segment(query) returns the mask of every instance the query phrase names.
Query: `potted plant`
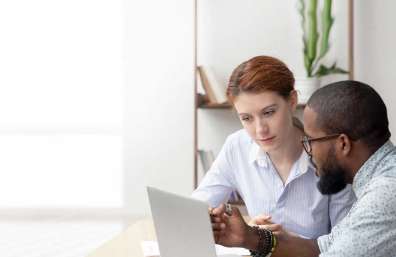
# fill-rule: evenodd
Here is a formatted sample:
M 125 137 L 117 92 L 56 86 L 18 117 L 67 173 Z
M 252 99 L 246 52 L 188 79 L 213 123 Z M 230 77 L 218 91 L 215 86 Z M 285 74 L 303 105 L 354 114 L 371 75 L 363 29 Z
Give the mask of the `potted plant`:
M 345 73 L 349 73 L 343 69 L 339 68 L 335 61 L 331 66 L 327 66 L 322 63 L 323 59 L 329 51 L 330 47 L 329 38 L 330 32 L 334 22 L 334 19 L 331 14 L 332 8 L 332 0 L 323 0 L 323 7 L 320 14 L 320 20 L 318 20 L 318 0 L 300 0 L 300 7 L 299 11 L 302 19 L 303 41 L 304 48 L 303 50 L 304 64 L 306 72 L 306 78 L 297 79 L 296 84 L 296 88 L 299 93 L 301 103 L 305 103 L 314 91 L 319 87 L 320 77 L 322 77 L 330 74 Z M 308 1 L 308 10 L 306 7 L 305 1 Z M 318 29 L 318 23 L 320 23 L 320 29 Z

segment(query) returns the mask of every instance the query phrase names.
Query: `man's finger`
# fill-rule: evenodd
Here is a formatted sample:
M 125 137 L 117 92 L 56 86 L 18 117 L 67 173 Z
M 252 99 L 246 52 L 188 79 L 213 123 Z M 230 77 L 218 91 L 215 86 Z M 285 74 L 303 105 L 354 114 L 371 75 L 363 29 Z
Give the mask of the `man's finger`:
M 225 206 L 226 205 L 222 204 L 221 205 L 213 209 L 211 213 L 213 214 L 211 215 L 220 216 L 225 212 Z
M 225 220 L 228 220 L 230 218 L 234 218 L 238 217 L 242 218 L 242 216 L 238 208 L 233 206 L 234 207 L 231 207 L 230 213 L 231 215 L 224 214 L 222 215 L 228 219 Z
M 211 216 L 210 218 L 212 223 L 220 223 L 224 221 L 223 218 L 215 216 Z
M 213 235 L 217 236 L 218 237 L 222 237 L 227 236 L 225 231 L 223 230 L 215 230 L 217 231 L 213 231 Z
M 225 229 L 226 227 L 227 226 L 223 223 L 212 223 L 212 227 L 213 231 L 220 231 Z

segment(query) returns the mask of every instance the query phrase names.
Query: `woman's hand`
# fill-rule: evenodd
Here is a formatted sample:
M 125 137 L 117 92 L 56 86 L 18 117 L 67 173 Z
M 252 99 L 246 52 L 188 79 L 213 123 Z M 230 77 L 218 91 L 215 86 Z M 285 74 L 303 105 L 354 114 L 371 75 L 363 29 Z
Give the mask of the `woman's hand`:
M 257 226 L 260 228 L 262 228 L 270 230 L 276 235 L 280 234 L 281 233 L 283 229 L 281 225 L 280 224 L 276 224 L 271 220 L 271 216 L 269 215 L 261 214 L 263 215 L 259 215 L 253 218 L 249 223 L 250 226 Z
M 271 220 L 272 216 L 263 214 L 261 215 L 256 216 L 249 221 L 249 225 L 252 226 L 265 225 L 269 224 L 273 224 Z

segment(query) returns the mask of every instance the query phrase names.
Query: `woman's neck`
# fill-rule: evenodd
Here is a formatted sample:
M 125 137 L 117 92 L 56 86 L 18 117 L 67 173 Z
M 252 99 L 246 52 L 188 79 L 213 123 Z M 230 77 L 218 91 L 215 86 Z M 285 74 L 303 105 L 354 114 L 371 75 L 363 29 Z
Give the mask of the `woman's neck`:
M 284 183 L 289 175 L 293 164 L 297 161 L 301 154 L 303 150 L 301 143 L 301 138 L 303 134 L 301 130 L 294 126 L 291 132 L 287 137 L 291 140 L 286 140 L 284 144 L 279 148 L 273 151 L 268 153 L 269 156 L 278 173 L 281 177 Z

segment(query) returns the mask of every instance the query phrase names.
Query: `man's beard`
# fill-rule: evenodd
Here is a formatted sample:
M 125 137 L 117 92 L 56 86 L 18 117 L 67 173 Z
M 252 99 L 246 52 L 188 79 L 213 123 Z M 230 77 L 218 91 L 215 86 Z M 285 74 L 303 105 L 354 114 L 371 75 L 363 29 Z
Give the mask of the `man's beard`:
M 321 176 L 320 175 L 319 180 L 317 183 L 317 187 L 321 193 L 326 195 L 338 193 L 345 188 L 347 184 L 345 178 L 346 171 L 339 165 L 335 156 L 335 150 L 333 146 L 329 152 L 328 157 L 325 163 L 324 163 L 320 172 Z

